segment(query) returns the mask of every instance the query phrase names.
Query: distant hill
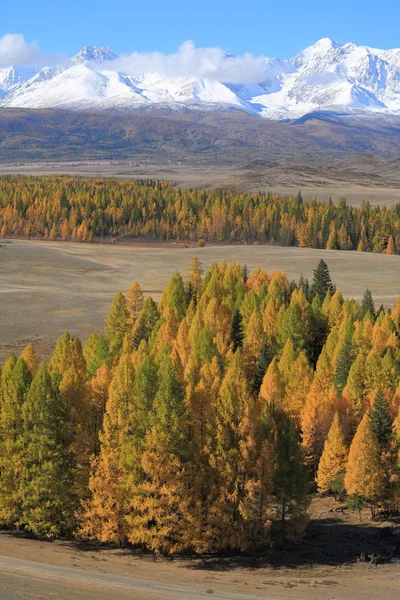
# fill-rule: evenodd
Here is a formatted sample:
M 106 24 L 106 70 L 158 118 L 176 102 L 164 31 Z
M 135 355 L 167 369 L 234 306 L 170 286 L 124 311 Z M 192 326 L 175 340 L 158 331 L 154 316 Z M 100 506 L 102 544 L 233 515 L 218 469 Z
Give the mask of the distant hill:
M 368 154 L 395 158 L 400 156 L 400 118 L 361 117 L 317 112 L 290 123 L 261 119 L 239 111 L 209 113 L 187 110 L 177 112 L 169 109 L 139 110 L 132 113 L 81 112 L 50 109 L 33 109 L 0 108 L 0 162 L 7 162 L 40 160 L 125 159 L 149 160 L 166 164 L 177 163 L 239 164 L 248 161 L 282 161 L 341 158 L 350 154 Z

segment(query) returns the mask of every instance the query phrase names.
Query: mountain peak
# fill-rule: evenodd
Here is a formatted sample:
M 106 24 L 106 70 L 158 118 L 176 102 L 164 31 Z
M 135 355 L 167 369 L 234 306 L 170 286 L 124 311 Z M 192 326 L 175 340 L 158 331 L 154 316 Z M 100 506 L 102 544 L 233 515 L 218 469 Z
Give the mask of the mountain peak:
M 193 71 L 189 70 L 189 61 L 180 76 L 172 76 L 163 71 L 162 61 L 160 72 L 146 69 L 146 61 L 125 61 L 122 68 L 115 54 L 108 47 L 85 46 L 70 60 L 60 65 L 31 72 L 24 72 L 13 69 L 0 70 L 0 106 L 40 108 L 47 107 L 113 110 L 130 110 L 146 106 L 164 106 L 210 110 L 238 108 L 268 118 L 285 120 L 298 117 L 316 110 L 345 109 L 361 111 L 365 114 L 373 112 L 400 115 L 400 50 L 384 51 L 350 43 L 341 44 L 330 38 L 323 38 L 290 60 L 254 58 L 254 76 L 263 80 L 248 80 L 246 62 L 225 53 L 227 66 L 238 69 L 234 84 L 226 80 L 225 71 L 221 70 L 218 77 L 219 63 L 215 63 L 216 75 L 204 78 L 198 72 L 198 64 L 194 60 Z M 248 68 L 253 71 L 253 59 L 248 57 Z M 245 81 L 239 81 L 242 73 Z M 170 57 L 172 64 L 176 57 Z
M 289 61 L 292 65 L 298 68 L 306 65 L 313 64 L 322 58 L 324 59 L 332 55 L 335 51 L 343 45 L 330 38 L 322 38 L 314 44 L 308 47 Z
M 113 51 L 107 47 L 100 47 L 89 45 L 81 49 L 71 60 L 75 63 L 80 63 L 88 61 L 101 62 L 108 60 L 113 60 L 119 57 Z
M 331 38 L 327 37 L 319 39 L 313 46 L 310 46 L 315 49 L 326 50 L 336 49 L 341 46 L 341 44 Z

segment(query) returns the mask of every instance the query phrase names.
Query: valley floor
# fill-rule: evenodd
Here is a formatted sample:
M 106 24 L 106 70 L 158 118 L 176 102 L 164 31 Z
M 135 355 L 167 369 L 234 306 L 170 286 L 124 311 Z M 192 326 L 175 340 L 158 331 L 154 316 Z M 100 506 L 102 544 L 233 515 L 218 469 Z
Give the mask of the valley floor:
M 139 163 L 134 160 L 111 160 L 63 162 L 45 162 L 0 164 L 0 175 L 13 174 L 39 175 L 54 174 L 132 179 L 154 179 L 170 181 L 183 188 L 234 188 L 239 192 L 255 193 L 261 192 L 271 192 L 276 195 L 296 195 L 300 189 L 304 198 L 315 197 L 320 201 L 327 201 L 330 197 L 335 203 L 340 197 L 345 197 L 350 205 L 358 206 L 365 200 L 373 205 L 390 206 L 400 201 L 400 179 L 397 160 L 384 160 L 366 155 L 355 155 L 344 159 L 299 161 L 291 160 L 274 161 L 260 160 L 251 160 L 246 163 L 232 165 L 206 164 L 198 166 L 185 164 Z
M 113 298 L 118 291 L 126 292 L 133 281 L 138 281 L 146 295 L 151 295 L 157 300 L 174 272 L 179 271 L 185 276 L 193 255 L 199 257 L 205 269 L 214 261 L 237 261 L 251 270 L 260 267 L 267 271 L 278 270 L 285 272 L 289 278 L 298 280 L 301 273 L 309 278 L 321 257 L 327 262 L 334 282 L 346 297 L 360 299 L 367 288 L 371 290 L 377 307 L 381 303 L 390 306 L 400 295 L 400 257 L 381 254 L 263 246 L 208 246 L 204 248 L 187 248 L 182 244 L 171 244 L 162 246 L 133 244 L 129 245 L 108 245 L 56 242 L 12 240 L 0 242 L 0 361 L 11 351 L 20 352 L 30 341 L 34 343 L 42 357 L 48 357 L 57 338 L 67 329 L 72 333 L 79 333 L 83 340 L 94 331 L 101 331 Z

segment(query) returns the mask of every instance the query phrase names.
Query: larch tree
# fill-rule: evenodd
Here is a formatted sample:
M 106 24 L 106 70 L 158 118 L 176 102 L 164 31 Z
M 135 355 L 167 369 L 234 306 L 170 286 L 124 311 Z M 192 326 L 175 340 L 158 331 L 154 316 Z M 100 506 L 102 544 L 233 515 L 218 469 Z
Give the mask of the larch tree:
M 128 356 L 124 356 L 120 361 L 116 369 L 110 385 L 102 431 L 100 435 L 100 455 L 92 460 L 92 470 L 89 482 L 90 497 L 82 503 L 79 534 L 83 538 L 122 545 L 127 542 L 128 528 L 126 521 L 126 493 L 124 487 L 124 473 L 121 463 L 121 450 L 128 426 L 128 417 L 133 403 L 134 387 L 134 369 Z
M 34 348 L 32 344 L 28 344 L 24 349 L 21 354 L 21 359 L 24 361 L 33 377 L 37 370 L 39 364 L 37 358 Z
M 394 255 L 398 252 L 396 252 L 396 247 L 394 239 L 392 235 L 390 235 L 388 241 L 386 250 L 386 254 L 393 255 Z
M 124 338 L 129 331 L 129 320 L 130 316 L 125 297 L 120 291 L 116 296 L 112 304 L 106 323 L 106 332 L 109 342 L 110 354 L 113 356 L 117 355 L 121 350 Z
M 221 385 L 216 405 L 216 423 L 215 446 L 210 455 L 210 463 L 218 482 L 211 510 L 212 518 L 210 524 L 210 549 L 218 550 L 223 548 L 244 549 L 252 546 L 252 535 L 266 536 L 270 525 L 265 521 L 261 531 L 256 531 L 255 523 L 259 523 L 257 502 L 260 492 L 260 484 L 257 474 L 257 437 L 255 429 L 255 405 L 246 381 L 241 353 L 239 350 L 232 358 Z
M 144 544 L 155 553 L 172 553 L 185 549 L 189 543 L 187 537 L 188 531 L 187 508 L 189 499 L 184 474 L 191 452 L 191 446 L 188 434 L 188 414 L 184 398 L 183 387 L 168 355 L 163 355 L 158 374 L 158 390 L 154 398 L 152 424 L 145 437 L 141 462 L 144 477 L 131 488 L 129 501 L 130 511 L 128 518 L 129 529 L 128 540 L 134 544 Z
M 338 477 L 343 477 L 346 469 L 347 457 L 347 451 L 338 413 L 336 412 L 326 440 L 319 464 L 316 480 L 319 493 L 326 493 L 332 491 L 332 485 Z
M 133 326 L 143 306 L 144 301 L 143 292 L 140 286 L 136 281 L 130 287 L 126 295 L 126 304 L 129 314 L 129 321 Z
M 203 284 L 203 278 L 202 280 L 203 271 L 201 263 L 198 257 L 196 256 L 192 258 L 192 260 L 189 269 L 189 281 L 191 284 L 193 289 L 194 297 L 197 303 L 199 301 Z
M 259 401 L 261 405 L 267 405 L 272 414 L 282 409 L 284 394 L 284 387 L 276 359 L 275 357 L 270 363 L 264 377 L 259 393 Z
M 377 501 L 383 490 L 384 482 L 384 478 L 380 468 L 380 450 L 378 442 L 375 435 L 372 430 L 369 416 L 366 412 L 358 427 L 353 439 L 349 450 L 348 461 L 344 481 L 346 490 L 348 494 L 363 497 L 373 504 Z
M 261 316 L 258 310 L 254 309 L 247 326 L 243 346 L 243 353 L 249 375 L 252 377 L 256 368 L 258 359 L 265 337 L 262 324 Z

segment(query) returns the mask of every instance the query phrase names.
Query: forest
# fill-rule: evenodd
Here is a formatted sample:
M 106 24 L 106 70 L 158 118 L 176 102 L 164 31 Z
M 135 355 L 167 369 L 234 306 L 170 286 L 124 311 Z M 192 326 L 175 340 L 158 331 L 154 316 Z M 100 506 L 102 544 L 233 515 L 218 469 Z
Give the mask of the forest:
M 344 298 L 333 284 L 325 261 L 319 261 L 312 280 L 289 281 L 282 272 L 252 271 L 235 263 L 212 264 L 205 274 L 196 256 L 185 276 L 175 273 L 157 304 L 135 281 L 126 293 L 117 293 L 108 315 L 103 333 L 94 331 L 83 345 L 78 337 L 66 332 L 58 341 L 49 362 L 39 362 L 31 344 L 18 357 L 10 353 L 0 370 L 0 526 L 50 538 L 71 537 L 144 549 L 161 554 L 246 551 L 293 543 L 306 529 L 310 494 L 335 495 L 356 511 L 368 506 L 372 516 L 399 514 L 400 504 L 400 299 L 392 309 L 376 308 L 368 289 L 361 303 Z
M 183 241 L 198 243 L 254 243 L 327 249 L 369 251 L 396 254 L 400 246 L 400 203 L 392 207 L 373 207 L 365 201 L 360 207 L 348 206 L 344 197 L 336 205 L 332 202 L 319 202 L 315 199 L 303 199 L 300 192 L 296 197 L 279 197 L 264 193 L 252 194 L 239 193 L 233 190 L 187 190 L 174 187 L 173 183 L 148 180 L 141 181 L 53 176 L 34 177 L 9 175 L 0 177 L 0 236 L 5 237 L 18 237 L 89 242 L 128 240 Z

